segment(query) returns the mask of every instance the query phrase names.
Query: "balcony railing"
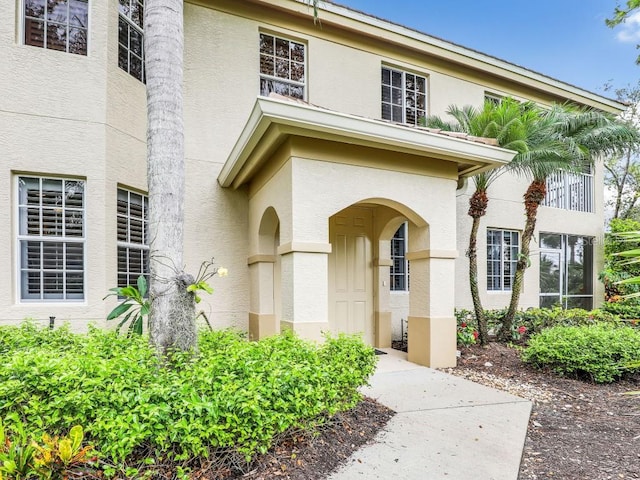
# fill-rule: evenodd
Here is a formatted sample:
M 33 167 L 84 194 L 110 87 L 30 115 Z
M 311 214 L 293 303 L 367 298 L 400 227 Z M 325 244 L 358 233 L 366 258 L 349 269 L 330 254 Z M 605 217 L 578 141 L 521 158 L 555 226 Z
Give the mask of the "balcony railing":
M 550 207 L 583 212 L 594 212 L 594 200 L 593 195 L 594 189 L 593 174 L 580 174 L 561 172 L 550 176 L 547 180 L 547 193 L 542 205 Z

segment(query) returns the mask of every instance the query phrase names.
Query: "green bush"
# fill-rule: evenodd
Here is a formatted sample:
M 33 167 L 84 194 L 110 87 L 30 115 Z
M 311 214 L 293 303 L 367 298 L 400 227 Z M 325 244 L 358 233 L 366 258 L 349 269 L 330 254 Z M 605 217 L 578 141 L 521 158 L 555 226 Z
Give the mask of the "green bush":
M 633 232 L 640 231 L 640 222 L 632 219 L 613 219 L 610 223 L 610 232 L 606 234 L 604 247 L 605 257 L 605 262 L 604 269 L 599 276 L 605 287 L 605 300 L 610 301 L 610 300 L 617 301 L 621 296 L 640 292 L 640 285 L 628 284 L 623 284 L 616 283 L 640 275 L 640 263 L 629 263 L 625 259 L 617 254 L 634 249 L 640 248 L 640 242 L 625 238 L 622 234 Z M 640 305 L 640 297 L 638 298 L 630 298 L 625 301 L 627 304 Z
M 635 320 L 640 319 L 640 305 L 627 302 L 625 299 L 624 301 L 614 302 L 609 302 L 603 303 L 601 309 L 607 312 L 618 316 L 622 319 L 631 319 Z
M 552 308 L 533 308 L 526 310 L 517 312 L 516 317 L 516 324 L 526 326 L 528 335 L 532 335 L 540 332 L 546 329 L 557 326 L 580 326 L 593 325 L 601 323 L 608 323 L 615 324 L 619 323 L 618 317 L 612 313 L 597 309 L 589 311 L 581 309 L 563 309 L 559 307 Z
M 559 307 L 553 308 L 531 308 L 516 312 L 514 319 L 512 335 L 513 340 L 525 340 L 534 334 L 555 326 L 572 326 L 591 325 L 599 323 L 619 324 L 619 318 L 616 313 L 597 309 L 589 311 L 581 309 L 563 309 Z M 502 324 L 502 319 L 507 309 L 484 310 L 490 332 L 497 332 Z M 458 332 L 460 337 L 460 327 L 462 321 L 468 325 L 477 325 L 474 313 L 467 310 L 456 310 L 456 316 L 458 323 Z
M 360 398 L 357 388 L 367 382 L 375 367 L 376 358 L 373 350 L 357 338 L 346 336 L 328 339 L 320 347 L 302 340 L 290 333 L 251 343 L 230 331 L 204 332 L 200 335 L 199 355 L 174 354 L 170 368 L 164 368 L 145 337 L 139 336 L 126 337 L 95 329 L 86 335 L 73 334 L 64 329 L 49 331 L 26 326 L 0 328 L 0 416 L 8 423 L 14 414 L 23 420 L 30 437 L 39 438 L 43 433 L 60 434 L 77 424 L 85 426 L 87 438 L 106 461 L 121 465 L 128 463 L 143 451 L 178 461 L 212 455 L 221 449 L 236 452 L 248 459 L 267 450 L 276 436 L 290 429 L 300 429 L 316 425 L 337 412 L 354 406 Z
M 611 324 L 596 324 L 581 326 L 557 326 L 544 330 L 530 338 L 528 347 L 523 353 L 523 360 L 539 368 L 548 368 L 558 374 L 580 378 L 587 378 L 598 383 L 612 382 L 626 373 L 640 370 L 631 366 L 640 360 L 640 332 L 630 327 Z

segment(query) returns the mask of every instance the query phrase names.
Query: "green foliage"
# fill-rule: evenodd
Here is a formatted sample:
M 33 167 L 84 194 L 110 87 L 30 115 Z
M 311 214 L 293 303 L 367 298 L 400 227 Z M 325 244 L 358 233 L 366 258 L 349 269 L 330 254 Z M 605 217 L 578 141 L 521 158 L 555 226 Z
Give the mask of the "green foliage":
M 129 337 L 94 329 L 85 336 L 56 331 L 41 331 L 28 326 L 0 328 L 0 392 L 0 417 L 15 415 L 23 419 L 31 437 L 39 437 L 46 431 L 58 435 L 78 423 L 85 427 L 88 439 L 100 453 L 103 462 L 115 465 L 107 473 L 119 471 L 136 459 L 136 451 L 152 452 L 152 457 L 188 463 L 191 459 L 210 456 L 223 449 L 249 458 L 268 449 L 276 436 L 288 430 L 314 427 L 335 413 L 352 407 L 359 399 L 358 387 L 366 383 L 375 368 L 376 354 L 358 338 L 343 335 L 328 339 L 320 346 L 302 340 L 291 333 L 271 337 L 259 342 L 251 342 L 230 331 L 202 332 L 198 357 L 175 351 L 169 358 L 170 365 L 163 365 L 145 336 L 135 335 Z M 60 342 L 60 337 L 66 338 L 70 347 Z
M 607 324 L 581 326 L 558 326 L 547 329 L 529 339 L 529 346 L 523 353 L 523 360 L 539 368 L 549 368 L 557 374 L 592 380 L 598 383 L 609 383 L 619 378 L 624 374 L 640 370 L 640 366 L 634 367 L 640 356 L 640 332 L 630 327 Z
M 117 333 L 129 321 L 128 334 L 136 334 L 141 335 L 143 332 L 144 318 L 149 316 L 150 307 L 150 303 L 147 297 L 147 283 L 145 277 L 141 275 L 137 280 L 137 287 L 132 285 L 110 289 L 112 293 L 104 297 L 103 300 L 113 295 L 125 299 L 115 307 L 107 316 L 107 320 L 111 320 L 122 317 L 116 328 Z
M 5 419 L 11 422 L 11 431 L 6 431 L 0 421 L 0 480 L 7 479 L 17 480 L 30 479 L 37 479 L 60 480 L 68 478 L 72 474 L 78 477 L 94 459 L 89 456 L 96 454 L 91 446 L 82 446 L 84 435 L 82 427 L 77 425 L 70 429 L 68 436 L 60 438 L 43 434 L 41 443 L 37 442 L 27 434 L 25 427 L 16 414 L 12 413 Z
M 626 300 L 622 301 L 614 302 L 607 302 L 603 303 L 601 310 L 612 314 L 617 316 L 621 319 L 628 320 L 636 320 L 640 319 L 640 305 L 636 303 L 631 303 Z
M 605 263 L 604 270 L 600 274 L 600 279 L 604 282 L 606 293 L 605 299 L 609 302 L 618 302 L 622 296 L 629 295 L 640 292 L 640 286 L 632 284 L 622 284 L 618 282 L 627 281 L 634 277 L 640 276 L 640 263 L 629 263 L 621 254 L 628 251 L 640 248 L 640 240 L 628 236 L 634 232 L 640 231 L 640 222 L 630 219 L 612 219 L 610 223 L 610 231 L 605 238 Z M 640 299 L 626 299 L 625 303 L 632 305 L 640 305 Z
M 559 307 L 552 308 L 532 308 L 522 311 L 517 311 L 511 331 L 511 340 L 518 341 L 524 341 L 534 334 L 555 326 L 573 326 L 592 325 L 600 323 L 619 324 L 619 317 L 613 312 L 597 309 L 590 311 L 579 309 L 563 309 Z M 506 313 L 506 309 L 484 310 L 490 332 L 498 332 L 502 325 L 502 319 Z M 461 323 L 468 325 L 475 324 L 475 316 L 473 312 L 468 310 L 456 310 L 456 315 L 459 331 Z
M 455 314 L 457 326 L 457 346 L 468 346 L 476 344 L 478 336 L 478 331 L 474 328 L 473 323 L 476 323 L 474 313 L 468 310 L 461 309 L 463 310 L 456 310 Z

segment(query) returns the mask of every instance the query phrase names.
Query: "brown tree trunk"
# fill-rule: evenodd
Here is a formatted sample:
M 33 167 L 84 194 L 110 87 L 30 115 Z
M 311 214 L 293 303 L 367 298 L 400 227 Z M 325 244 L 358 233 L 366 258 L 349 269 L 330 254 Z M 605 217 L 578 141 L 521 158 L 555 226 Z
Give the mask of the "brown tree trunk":
M 511 300 L 507 311 L 503 319 L 500 334 L 501 341 L 511 341 L 513 323 L 518 306 L 524 278 L 524 273 L 530 262 L 530 245 L 535 229 L 538 208 L 544 199 L 546 194 L 546 180 L 534 180 L 529 186 L 524 196 L 525 212 L 526 219 L 525 228 L 522 235 L 520 252 L 517 264 L 514 280 L 512 286 L 512 291 Z
M 485 315 L 480 296 L 478 285 L 477 246 L 477 236 L 481 217 L 485 215 L 488 203 L 488 198 L 485 190 L 476 190 L 469 200 L 470 207 L 468 213 L 472 217 L 473 221 L 469 239 L 469 246 L 467 251 L 467 255 L 469 259 L 469 278 L 470 290 L 476 318 L 480 344 L 484 346 L 488 344 L 488 329 Z
M 144 12 L 144 46 L 146 73 L 148 123 L 147 138 L 147 171 L 149 199 L 150 281 L 150 340 L 162 355 L 172 348 L 187 350 L 196 347 L 197 338 L 196 333 L 194 296 L 185 289 L 193 279 L 183 273 L 184 213 L 185 179 L 183 105 L 182 85 L 183 79 L 183 0 L 146 0 Z

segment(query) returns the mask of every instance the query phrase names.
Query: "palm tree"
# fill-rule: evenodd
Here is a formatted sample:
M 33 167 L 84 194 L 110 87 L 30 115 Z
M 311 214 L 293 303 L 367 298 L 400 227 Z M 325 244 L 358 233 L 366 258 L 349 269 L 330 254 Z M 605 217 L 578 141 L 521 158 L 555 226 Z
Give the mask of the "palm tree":
M 146 0 L 144 7 L 144 44 L 147 99 L 147 173 L 149 200 L 149 216 L 148 231 L 150 242 L 150 341 L 163 355 L 170 348 L 188 350 L 197 347 L 194 295 L 186 289 L 195 279 L 183 271 L 185 168 L 184 153 L 183 97 L 183 48 L 184 40 L 183 17 L 183 0 Z M 317 21 L 319 0 L 308 0 L 308 4 L 313 8 L 313 19 Z
M 454 106 L 448 107 L 447 114 L 455 118 L 455 123 L 448 123 L 436 116 L 428 117 L 424 123 L 428 127 L 446 130 L 463 132 L 471 135 L 497 139 L 499 146 L 523 153 L 529 150 L 526 141 L 532 123 L 536 117 L 535 111 L 526 104 L 522 104 L 510 98 L 506 98 L 498 104 L 487 100 L 481 110 L 468 106 L 461 108 Z M 478 287 L 477 256 L 477 237 L 481 219 L 486 213 L 489 200 L 487 193 L 490 186 L 503 172 L 503 167 L 483 172 L 473 177 L 475 189 L 469 200 L 469 206 L 468 215 L 472 217 L 472 226 L 469 238 L 469 244 L 466 254 L 469 259 L 469 282 L 476 320 L 478 325 L 479 339 L 481 345 L 486 345 L 488 341 L 488 326 L 482 305 Z
M 183 270 L 185 168 L 184 155 L 183 98 L 182 90 L 183 76 L 183 0 L 146 0 L 144 12 L 144 43 L 147 98 L 147 175 L 149 195 L 150 283 L 150 341 L 164 354 L 169 347 L 187 350 L 196 347 L 195 302 L 186 289 L 189 280 Z
M 525 216 L 526 220 L 521 242 L 521 248 L 513 283 L 511 300 L 503 321 L 500 335 L 503 340 L 510 340 L 513 321 L 518 305 L 524 278 L 524 273 L 529 263 L 530 245 L 535 229 L 538 208 L 546 196 L 546 181 L 552 175 L 559 172 L 579 172 L 587 165 L 592 165 L 600 155 L 613 154 L 638 141 L 638 132 L 628 125 L 605 113 L 590 109 L 582 109 L 566 105 L 554 105 L 549 111 L 542 111 L 528 139 L 529 152 L 517 156 L 511 163 L 510 168 L 530 178 L 531 182 L 524 196 Z

